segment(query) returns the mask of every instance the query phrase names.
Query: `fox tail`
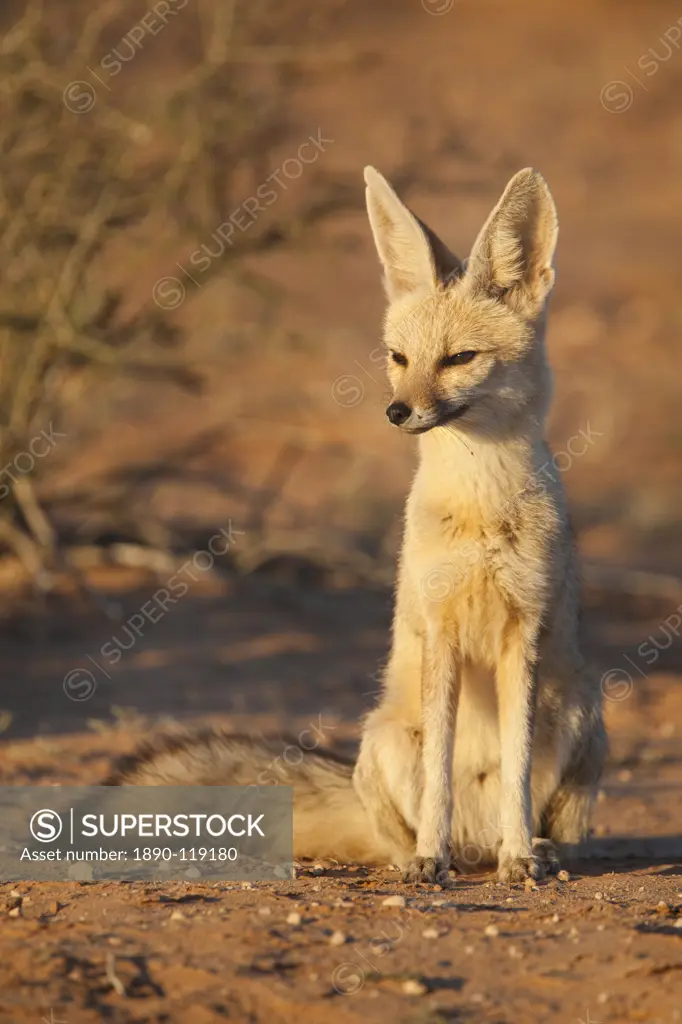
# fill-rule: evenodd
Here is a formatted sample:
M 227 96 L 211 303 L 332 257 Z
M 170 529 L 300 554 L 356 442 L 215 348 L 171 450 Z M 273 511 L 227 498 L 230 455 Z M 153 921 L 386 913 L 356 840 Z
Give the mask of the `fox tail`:
M 294 787 L 294 858 L 334 859 L 342 863 L 387 864 L 391 856 L 375 838 L 368 818 L 352 784 L 353 763 L 341 757 L 322 750 L 306 751 L 297 764 L 286 761 L 287 751 L 298 745 L 213 731 L 171 735 L 139 748 L 135 753 L 121 760 L 114 772 L 103 784 L 110 785 L 169 786 L 192 785 L 282 785 Z
M 294 858 L 299 859 L 333 859 L 339 862 L 386 866 L 392 861 L 391 850 L 376 839 L 368 817 L 352 785 L 353 763 L 339 756 L 322 750 L 306 751 L 296 765 L 286 761 L 287 750 L 301 748 L 292 740 L 273 741 L 209 730 L 163 736 L 157 743 L 148 743 L 121 761 L 104 785 L 170 786 L 191 785 L 284 785 L 294 787 Z M 592 837 L 575 846 L 562 848 L 562 858 L 570 862 L 638 860 L 651 863 L 662 860 L 669 862 L 682 858 L 682 834 L 651 837 L 614 836 L 603 838 Z

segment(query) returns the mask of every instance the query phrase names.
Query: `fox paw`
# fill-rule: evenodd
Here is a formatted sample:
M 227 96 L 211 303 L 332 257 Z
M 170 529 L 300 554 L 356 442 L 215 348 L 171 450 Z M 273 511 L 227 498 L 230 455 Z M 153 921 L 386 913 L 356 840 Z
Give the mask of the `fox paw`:
M 432 858 L 415 856 L 408 865 L 403 876 L 403 881 L 411 883 L 425 883 L 434 884 L 447 878 L 449 864 L 436 858 Z
M 528 878 L 538 881 L 544 878 L 546 874 L 546 866 L 540 856 L 533 855 L 527 856 L 506 856 L 501 853 L 498 864 L 498 880 L 504 883 L 524 882 Z
M 543 864 L 547 874 L 557 874 L 561 867 L 556 846 L 551 840 L 543 838 L 535 838 L 532 842 L 533 855 L 539 859 Z

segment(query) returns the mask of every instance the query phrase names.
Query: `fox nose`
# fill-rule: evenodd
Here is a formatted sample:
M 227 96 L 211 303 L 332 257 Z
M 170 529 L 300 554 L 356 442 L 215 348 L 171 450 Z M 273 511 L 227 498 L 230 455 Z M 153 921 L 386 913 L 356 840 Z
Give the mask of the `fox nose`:
M 393 402 L 387 407 L 386 414 L 391 424 L 399 426 L 406 422 L 412 414 L 412 410 L 405 402 Z

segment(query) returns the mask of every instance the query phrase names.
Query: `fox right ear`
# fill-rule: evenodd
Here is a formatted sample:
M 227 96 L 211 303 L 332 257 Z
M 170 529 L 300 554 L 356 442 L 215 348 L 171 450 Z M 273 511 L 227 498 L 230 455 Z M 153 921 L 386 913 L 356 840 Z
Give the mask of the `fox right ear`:
M 388 297 L 392 301 L 415 291 L 432 290 L 452 276 L 462 274 L 462 263 L 451 253 L 440 239 L 405 206 L 383 176 L 374 167 L 368 166 L 364 169 L 367 209 L 376 247 L 383 266 Z

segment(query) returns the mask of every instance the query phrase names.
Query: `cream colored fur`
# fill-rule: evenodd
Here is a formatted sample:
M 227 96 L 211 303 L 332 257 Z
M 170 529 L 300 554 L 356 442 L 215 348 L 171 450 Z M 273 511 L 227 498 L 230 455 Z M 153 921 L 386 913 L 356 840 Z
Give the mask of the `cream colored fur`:
M 583 664 L 577 637 L 578 599 L 574 553 L 559 473 L 546 474 L 550 455 L 543 435 L 551 385 L 544 347 L 545 305 L 554 280 L 552 264 L 557 235 L 557 217 L 550 191 L 541 176 L 528 168 L 513 177 L 477 239 L 465 266 L 405 207 L 376 169 L 366 168 L 367 207 L 389 294 L 384 337 L 389 351 L 389 376 L 405 432 L 419 434 L 419 466 L 407 503 L 391 648 L 380 704 L 367 719 L 353 782 L 381 842 L 390 841 L 393 860 L 405 866 L 409 879 L 431 881 L 451 862 L 497 858 L 501 880 L 539 877 L 557 861 L 547 840 L 574 843 L 583 838 L 605 751 L 600 689 Z M 466 364 L 446 366 L 443 358 L 464 352 L 476 353 Z

